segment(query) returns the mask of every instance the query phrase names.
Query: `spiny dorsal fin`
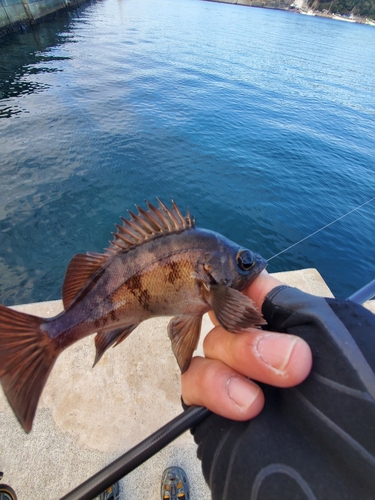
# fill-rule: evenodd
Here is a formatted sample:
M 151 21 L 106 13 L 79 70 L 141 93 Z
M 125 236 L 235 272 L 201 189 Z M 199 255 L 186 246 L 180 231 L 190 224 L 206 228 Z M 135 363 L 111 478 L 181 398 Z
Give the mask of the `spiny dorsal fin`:
M 66 309 L 88 281 L 103 264 L 108 259 L 108 255 L 97 253 L 89 253 L 85 254 L 78 254 L 73 257 L 68 266 L 66 273 L 62 291 L 62 296 L 64 308 Z
M 137 206 L 138 214 L 128 211 L 130 215 L 130 221 L 122 217 L 123 226 L 116 224 L 118 231 L 112 234 L 115 236 L 109 248 L 105 250 L 104 254 L 97 253 L 77 254 L 70 262 L 67 269 L 62 292 L 64 308 L 66 309 L 81 290 L 98 270 L 109 258 L 118 253 L 128 250 L 145 242 L 169 233 L 178 233 L 187 229 L 194 227 L 195 223 L 194 218 L 191 217 L 190 212 L 184 217 L 173 200 L 171 210 L 158 198 L 158 207 L 154 207 L 151 203 L 145 201 L 150 210 L 146 211 Z
M 193 227 L 196 223 L 189 213 L 184 217 L 173 200 L 171 209 L 168 208 L 162 201 L 158 199 L 158 207 L 154 207 L 151 203 L 145 201 L 150 210 L 146 211 L 137 206 L 138 214 L 128 211 L 130 216 L 130 221 L 122 217 L 123 226 L 116 224 L 118 231 L 114 234 L 114 238 L 110 246 L 106 251 L 106 255 L 112 255 L 142 244 L 142 243 L 169 233 L 177 233 Z

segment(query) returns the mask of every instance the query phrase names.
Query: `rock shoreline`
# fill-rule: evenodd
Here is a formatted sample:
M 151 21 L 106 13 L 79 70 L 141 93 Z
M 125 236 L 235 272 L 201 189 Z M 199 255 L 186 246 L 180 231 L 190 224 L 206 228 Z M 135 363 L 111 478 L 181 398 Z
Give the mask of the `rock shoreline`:
M 357 16 L 348 16 L 331 13 L 324 11 L 313 10 L 308 8 L 301 2 L 291 2 L 287 0 L 213 0 L 204 0 L 214 2 L 239 5 L 253 7 L 266 8 L 279 10 L 283 10 L 299 14 L 327 18 L 352 23 L 366 24 L 367 25 L 375 26 L 375 20 Z

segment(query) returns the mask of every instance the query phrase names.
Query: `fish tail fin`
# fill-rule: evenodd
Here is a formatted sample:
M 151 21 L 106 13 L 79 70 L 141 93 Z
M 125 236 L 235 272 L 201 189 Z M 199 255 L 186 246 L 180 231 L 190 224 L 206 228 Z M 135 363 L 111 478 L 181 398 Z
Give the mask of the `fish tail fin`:
M 19 312 L 8 308 L 0 305 L 0 380 L 5 394 L 9 403 L 23 428 L 28 433 L 31 429 L 40 396 L 56 359 L 61 350 L 49 336 L 47 332 L 43 332 L 41 328 L 42 324 L 47 323 L 45 319 Z

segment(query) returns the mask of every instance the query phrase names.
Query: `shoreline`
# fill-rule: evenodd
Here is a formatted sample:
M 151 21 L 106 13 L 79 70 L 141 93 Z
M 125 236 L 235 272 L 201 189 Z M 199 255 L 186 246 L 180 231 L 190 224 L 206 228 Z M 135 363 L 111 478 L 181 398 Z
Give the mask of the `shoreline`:
M 322 11 L 315 10 L 309 9 L 302 9 L 295 8 L 297 9 L 290 8 L 289 11 L 299 13 L 299 14 L 326 18 L 345 22 L 361 24 L 375 26 L 375 20 L 370 19 L 358 16 L 347 16 L 334 13 L 330 13 Z
M 310 16 L 326 18 L 346 22 L 375 26 L 375 20 L 358 16 L 348 16 L 310 9 L 306 7 L 304 1 L 298 0 L 291 4 L 282 0 L 208 0 L 204 0 L 219 3 L 223 3 L 244 6 L 278 10 L 282 10 L 298 14 Z

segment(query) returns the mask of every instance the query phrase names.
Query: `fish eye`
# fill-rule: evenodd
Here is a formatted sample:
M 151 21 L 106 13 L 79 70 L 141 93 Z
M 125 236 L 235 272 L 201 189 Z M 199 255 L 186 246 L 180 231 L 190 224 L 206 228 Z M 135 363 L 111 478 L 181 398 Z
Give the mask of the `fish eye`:
M 254 266 L 255 262 L 253 254 L 250 250 L 240 250 L 237 254 L 236 258 L 239 268 L 244 271 L 248 271 Z

